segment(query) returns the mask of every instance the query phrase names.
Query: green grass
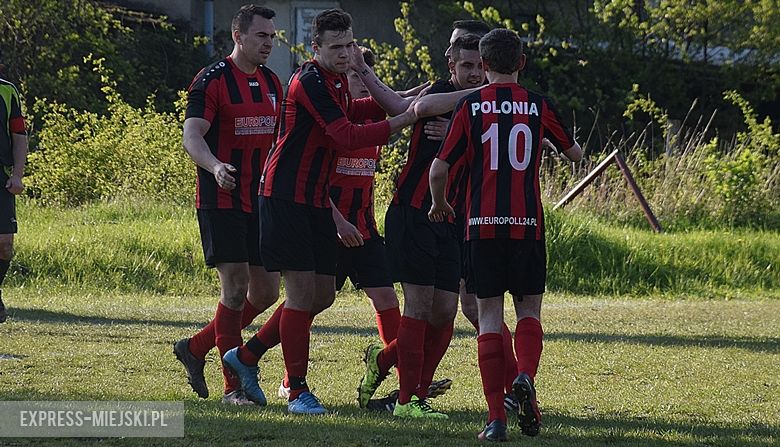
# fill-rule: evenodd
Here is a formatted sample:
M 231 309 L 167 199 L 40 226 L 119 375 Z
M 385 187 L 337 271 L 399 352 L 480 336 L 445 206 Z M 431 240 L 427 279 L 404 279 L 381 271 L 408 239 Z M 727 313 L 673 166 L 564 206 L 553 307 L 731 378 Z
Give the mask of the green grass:
M 204 266 L 194 209 L 137 201 L 121 201 L 66 210 L 44 208 L 21 201 L 19 209 L 20 233 L 17 240 L 17 254 L 7 284 L 28 288 L 76 288 L 93 293 L 109 290 L 118 293 L 146 293 L 185 295 L 214 293 L 218 286 L 215 275 Z M 701 230 L 658 235 L 642 229 L 612 225 L 564 212 L 548 213 L 546 223 L 549 260 L 548 290 L 560 293 L 612 296 L 616 295 L 758 299 L 780 297 L 780 232 L 737 230 Z
M 486 413 L 480 382 L 473 328 L 459 316 L 454 339 L 436 377 L 452 377 L 456 384 L 447 395 L 432 402 L 437 408 L 449 412 L 453 419 L 444 423 L 399 421 L 389 416 L 368 413 L 357 409 L 354 390 L 361 374 L 361 348 L 378 337 L 367 300 L 355 293 L 340 294 L 336 305 L 315 322 L 309 382 L 333 414 L 318 419 L 287 416 L 282 401 L 272 397 L 266 409 L 223 408 L 216 399 L 198 400 L 187 386 L 183 371 L 171 353 L 170 342 L 193 333 L 209 318 L 215 300 L 212 296 L 96 295 L 32 293 L 17 288 L 5 291 L 13 312 L 8 323 L 0 325 L 1 353 L 14 355 L 20 359 L 0 361 L 0 400 L 169 400 L 186 402 L 186 438 L 154 441 L 166 445 L 243 445 L 248 444 L 362 446 L 385 445 L 471 445 Z M 589 445 L 648 446 L 768 446 L 780 443 L 780 319 L 780 301 L 694 301 L 597 299 L 550 294 L 544 312 L 546 343 L 537 383 L 545 419 L 542 435 L 532 441 L 513 428 L 510 435 L 516 443 L 556 446 Z M 261 365 L 265 390 L 273 396 L 283 370 L 279 348 L 270 351 Z M 63 440 L 49 441 L 16 439 L 13 445 L 147 445 L 144 440 Z M 215 352 L 211 352 L 205 373 L 213 395 L 219 395 L 221 382 Z M 379 392 L 388 392 L 397 382 L 391 377 Z
M 287 416 L 282 401 L 272 397 L 267 409 L 225 408 L 217 402 L 221 380 L 215 351 L 209 355 L 206 372 L 213 398 L 199 401 L 189 389 L 182 369 L 171 353 L 171 343 L 198 330 L 212 316 L 218 290 L 215 273 L 203 267 L 193 210 L 129 202 L 122 202 L 65 210 L 42 208 L 21 202 L 16 264 L 3 295 L 12 315 L 0 328 L 0 354 L 14 355 L 16 360 L 0 360 L 0 400 L 168 400 L 187 403 L 185 439 L 153 440 L 154 445 L 331 445 L 335 446 L 432 445 L 471 445 L 487 413 L 481 389 L 473 328 L 459 315 L 454 338 L 436 376 L 454 378 L 454 389 L 432 403 L 452 416 L 448 423 L 398 421 L 388 415 L 365 413 L 356 407 L 354 390 L 361 375 L 361 353 L 367 342 L 379 340 L 368 301 L 354 290 L 339 294 L 336 305 L 315 320 L 309 381 L 332 414 L 317 419 Z M 772 446 L 780 444 L 780 304 L 780 279 L 776 270 L 780 256 L 780 237 L 777 233 L 708 231 L 658 235 L 641 230 L 606 225 L 556 212 L 548 216 L 549 287 L 543 318 L 546 342 L 537 383 L 544 416 L 544 430 L 538 439 L 523 438 L 514 426 L 509 434 L 516 445 L 575 446 Z M 1 445 L 150 445 L 147 439 L 3 439 Z M 273 397 L 282 372 L 281 352 L 277 347 L 262 361 L 263 387 Z M 393 377 L 378 392 L 385 393 L 398 385 Z

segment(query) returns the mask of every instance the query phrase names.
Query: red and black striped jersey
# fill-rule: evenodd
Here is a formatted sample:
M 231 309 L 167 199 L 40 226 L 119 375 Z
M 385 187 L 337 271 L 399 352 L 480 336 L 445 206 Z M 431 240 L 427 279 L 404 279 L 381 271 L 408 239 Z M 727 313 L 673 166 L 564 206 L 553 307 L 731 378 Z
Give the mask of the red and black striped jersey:
M 386 121 L 364 125 L 356 124 L 367 120 L 375 110 L 374 102 L 369 98 L 352 100 L 349 94 L 346 75 L 329 72 L 312 60 L 303 64 L 292 77 L 282 107 L 279 137 L 266 165 L 260 188 L 261 195 L 321 208 L 329 208 L 329 178 L 335 159 L 335 151 L 356 149 L 387 144 L 390 134 L 390 124 Z
M 26 134 L 25 123 L 21 110 L 21 103 L 18 91 L 14 85 L 6 80 L 0 79 L 0 130 L 0 163 L 4 166 L 13 166 L 12 141 L 12 134 Z
M 539 170 L 542 152 L 542 139 L 546 138 L 558 148 L 568 149 L 574 145 L 573 139 L 548 99 L 515 83 L 492 84 L 463 98 L 456 106 L 446 138 L 437 157 L 454 167 L 463 157 L 468 167 L 465 196 L 466 239 L 544 239 L 543 214 L 539 181 Z
M 185 119 L 193 117 L 205 119 L 212 124 L 204 137 L 209 148 L 216 158 L 235 167 L 236 186 L 232 191 L 218 187 L 213 174 L 198 166 L 196 207 L 202 209 L 234 209 L 246 212 L 257 212 L 257 197 L 262 170 L 275 138 L 281 101 L 282 87 L 277 75 L 266 66 L 259 66 L 253 74 L 243 73 L 229 57 L 203 69 L 194 79 L 189 89 Z
M 392 203 L 409 206 L 427 211 L 430 207 L 432 202 L 428 180 L 430 166 L 440 147 L 440 141 L 432 140 L 427 137 L 424 132 L 424 127 L 427 122 L 435 120 L 437 117 L 428 117 L 420 120 L 414 125 L 407 156 L 407 161 L 398 178 Z M 428 94 L 453 92 L 457 90 L 449 80 L 438 80 L 430 88 Z M 438 116 L 450 118 L 452 112 Z
M 331 173 L 329 193 L 331 199 L 341 214 L 360 231 L 363 238 L 367 239 L 379 236 L 374 213 L 374 178 L 378 161 L 380 156 L 381 146 L 373 146 L 351 151 L 338 151 L 333 172 Z M 386 116 L 384 110 L 376 104 L 375 114 L 363 124 L 384 120 Z

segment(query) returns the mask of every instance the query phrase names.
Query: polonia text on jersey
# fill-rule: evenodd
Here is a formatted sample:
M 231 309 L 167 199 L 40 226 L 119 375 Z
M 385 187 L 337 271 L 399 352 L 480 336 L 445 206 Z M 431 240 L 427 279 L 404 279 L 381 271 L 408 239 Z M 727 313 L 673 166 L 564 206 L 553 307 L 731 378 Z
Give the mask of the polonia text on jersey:
M 532 115 L 539 116 L 537 105 L 533 102 L 530 103 L 525 101 L 502 101 L 499 105 L 496 100 L 489 101 L 475 102 L 471 104 L 471 115 L 476 116 L 478 112 L 485 114 L 491 113 L 494 114 L 509 114 Z

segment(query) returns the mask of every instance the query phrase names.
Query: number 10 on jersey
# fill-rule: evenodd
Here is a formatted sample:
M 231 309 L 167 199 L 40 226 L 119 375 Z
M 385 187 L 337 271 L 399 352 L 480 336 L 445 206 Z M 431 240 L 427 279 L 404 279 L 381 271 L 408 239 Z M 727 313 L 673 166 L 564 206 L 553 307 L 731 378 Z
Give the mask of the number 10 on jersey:
M 532 133 L 530 128 L 525 123 L 518 123 L 513 126 L 509 134 L 508 143 L 506 148 L 512 168 L 519 171 L 523 171 L 527 169 L 531 159 L 532 145 Z M 481 141 L 484 145 L 485 141 L 490 141 L 490 170 L 498 170 L 499 158 L 499 140 L 498 123 L 492 123 L 486 132 L 482 134 Z M 522 159 L 518 159 L 518 135 L 523 132 L 523 150 Z

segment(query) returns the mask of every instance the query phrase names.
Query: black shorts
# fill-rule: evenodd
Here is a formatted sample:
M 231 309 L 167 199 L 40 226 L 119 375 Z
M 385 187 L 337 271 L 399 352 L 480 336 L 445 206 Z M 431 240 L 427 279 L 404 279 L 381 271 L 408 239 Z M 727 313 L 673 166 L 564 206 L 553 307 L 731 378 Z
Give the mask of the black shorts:
M 198 209 L 197 214 L 202 244 L 206 265 L 212 268 L 221 263 L 248 263 L 254 266 L 262 266 L 259 248 L 259 219 L 258 214 L 232 209 Z
M 390 277 L 384 242 L 381 237 L 373 237 L 364 241 L 364 245 L 350 248 L 340 244 L 336 269 L 336 289 L 340 291 L 348 277 L 356 288 L 360 289 L 380 287 L 392 287 L 392 281 Z
M 458 228 L 453 223 L 435 223 L 430 221 L 426 211 L 407 206 L 391 205 L 388 209 L 385 221 L 385 237 L 391 276 L 394 281 L 426 286 L 433 286 L 437 289 L 455 293 L 459 293 L 460 270 L 461 264 Z
M 478 298 L 487 298 L 501 296 L 507 291 L 516 296 L 543 294 L 545 290 L 546 274 L 546 246 L 544 240 L 487 239 L 466 241 L 469 271 L 467 275 L 466 287 L 469 293 L 476 293 Z
M 9 177 L 5 170 L 0 168 L 0 234 L 16 234 L 18 229 L 17 227 L 15 201 L 15 195 L 9 192 L 5 187 Z
M 259 196 L 260 224 L 260 251 L 266 271 L 313 271 L 319 274 L 335 276 L 336 264 L 339 243 L 331 208 L 318 208 L 285 200 Z

